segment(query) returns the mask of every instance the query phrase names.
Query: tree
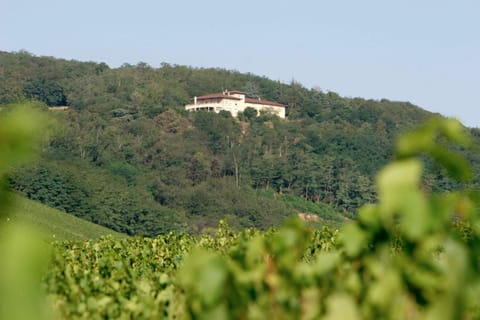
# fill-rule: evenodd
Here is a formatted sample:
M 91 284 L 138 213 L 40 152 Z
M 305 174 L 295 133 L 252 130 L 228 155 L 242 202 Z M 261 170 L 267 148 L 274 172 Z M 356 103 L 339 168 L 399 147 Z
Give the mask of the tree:
M 54 81 L 48 80 L 44 78 L 33 78 L 28 80 L 24 83 L 23 90 L 26 96 L 35 99 L 39 100 L 45 103 L 50 106 L 63 106 L 68 105 L 67 100 L 62 87 Z
M 244 90 L 247 96 L 253 98 L 258 98 L 259 96 L 259 91 L 258 86 L 253 82 L 249 81 L 245 84 L 244 89 Z
M 244 109 L 243 114 L 243 116 L 247 119 L 245 120 L 250 120 L 256 117 L 257 117 L 258 113 L 254 108 L 248 107 Z
M 189 179 L 192 180 L 192 185 L 196 185 L 206 180 L 210 174 L 209 169 L 209 165 L 208 161 L 205 157 L 201 152 L 197 152 L 190 160 L 189 170 L 187 174 Z

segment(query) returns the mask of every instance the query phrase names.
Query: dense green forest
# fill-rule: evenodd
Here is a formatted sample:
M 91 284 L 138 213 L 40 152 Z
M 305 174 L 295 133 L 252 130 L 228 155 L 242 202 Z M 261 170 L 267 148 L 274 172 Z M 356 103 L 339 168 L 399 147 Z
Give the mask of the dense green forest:
M 355 212 L 362 204 L 375 201 L 374 174 L 393 157 L 395 137 L 400 133 L 416 127 L 433 115 L 410 103 L 340 97 L 337 93 L 308 89 L 296 82 L 287 84 L 254 75 L 219 69 L 201 69 L 162 63 L 158 69 L 142 63 L 113 69 L 103 63 L 70 61 L 48 57 L 37 57 L 26 52 L 8 53 L 0 51 L 0 108 L 7 108 L 20 101 L 30 101 L 50 117 L 50 131 L 40 147 L 41 155 L 34 163 L 17 169 L 8 179 L 12 188 L 35 200 L 121 232 L 153 236 L 173 230 L 195 232 L 214 226 L 225 216 L 233 228 L 250 227 L 266 228 L 280 224 L 286 217 L 302 212 L 319 215 L 321 223 L 336 224 L 355 217 Z M 258 96 L 285 104 L 288 118 L 284 120 L 268 114 L 252 117 L 246 114 L 233 118 L 227 113 L 188 113 L 182 108 L 194 96 L 221 91 L 225 89 L 243 90 L 251 97 Z M 431 164 L 423 178 L 423 188 L 428 191 L 456 189 L 458 185 L 445 177 L 440 169 Z M 475 183 L 478 187 L 480 168 L 479 129 L 470 129 L 477 143 L 473 148 L 459 151 L 474 165 Z M 48 110 L 47 106 L 69 106 L 68 110 Z

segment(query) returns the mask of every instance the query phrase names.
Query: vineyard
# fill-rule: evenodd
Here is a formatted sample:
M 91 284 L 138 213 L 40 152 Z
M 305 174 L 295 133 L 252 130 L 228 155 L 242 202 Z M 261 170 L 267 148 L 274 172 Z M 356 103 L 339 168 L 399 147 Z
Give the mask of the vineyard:
M 61 242 L 55 244 L 53 258 L 44 282 L 58 314 L 67 319 L 102 319 L 109 318 L 142 319 L 184 319 L 190 316 L 212 317 L 216 319 L 241 318 L 243 313 L 247 318 L 260 318 L 268 312 L 274 312 L 280 318 L 303 314 L 301 304 L 306 303 L 301 283 L 294 284 L 286 273 L 293 271 L 288 269 L 314 264 L 319 252 L 326 252 L 334 248 L 337 240 L 336 232 L 327 229 L 316 231 L 306 228 L 295 222 L 279 231 L 262 233 L 251 229 L 236 233 L 222 223 L 215 235 L 204 235 L 199 238 L 172 233 L 155 239 L 137 238 L 118 240 L 106 238 L 96 242 Z M 271 250 L 289 251 L 277 259 Z
M 270 317 L 277 319 L 371 319 L 375 318 L 408 319 L 464 319 L 479 315 L 475 291 L 470 292 L 465 288 L 475 289 L 467 281 L 478 278 L 469 265 L 467 252 L 456 242 L 448 243 L 442 252 L 426 252 L 439 247 L 425 248 L 432 243 L 409 243 L 391 239 L 386 246 L 377 240 L 378 247 L 363 246 L 360 230 L 351 229 L 346 235 L 325 227 L 321 230 L 315 230 L 298 220 L 292 220 L 280 229 L 263 232 L 252 229 L 235 232 L 222 222 L 215 234 L 197 237 L 172 233 L 155 238 L 129 238 L 118 240 L 109 237 L 96 241 L 67 241 L 54 243 L 53 256 L 43 281 L 55 314 L 67 319 L 263 319 Z M 471 235 L 457 225 L 458 237 L 467 240 Z
M 459 123 L 452 120 L 434 119 L 421 128 L 398 139 L 396 159 L 377 175 L 378 202 L 361 208 L 357 220 L 346 225 L 339 231 L 326 228 L 317 230 L 298 220 L 291 220 L 279 228 L 262 231 L 251 229 L 235 231 L 222 222 L 214 233 L 197 236 L 173 232 L 154 238 L 141 237 L 118 239 L 108 237 L 95 241 L 62 241 L 48 245 L 38 239 L 34 231 L 5 223 L 8 199 L 0 198 L 0 319 L 218 319 L 480 319 L 480 234 L 479 193 L 468 188 L 472 176 L 469 166 L 453 149 L 451 143 L 468 146 L 468 139 Z M 0 175 L 30 151 L 31 122 L 23 113 L 6 116 L 0 129 L 0 137 L 14 137 L 15 144 L 0 140 Z M 429 194 L 422 189 L 422 160 L 426 155 L 462 183 L 461 189 L 440 194 Z

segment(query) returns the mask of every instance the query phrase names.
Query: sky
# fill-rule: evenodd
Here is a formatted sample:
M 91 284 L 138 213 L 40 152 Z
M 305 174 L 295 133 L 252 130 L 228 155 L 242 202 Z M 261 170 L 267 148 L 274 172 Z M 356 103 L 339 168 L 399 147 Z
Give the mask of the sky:
M 114 68 L 126 63 L 146 62 L 153 67 L 159 67 L 162 62 L 199 67 L 216 67 L 251 73 L 288 83 L 294 80 L 309 88 L 318 87 L 325 91 L 334 91 L 343 96 L 408 101 L 427 110 L 458 118 L 468 127 L 480 127 L 480 1 L 476 0 L 315 0 L 277 1 L 263 0 L 224 1 L 148 0 L 0 0 L 0 51 L 13 51 L 25 50 L 37 56 L 48 56 L 85 61 L 105 62 Z

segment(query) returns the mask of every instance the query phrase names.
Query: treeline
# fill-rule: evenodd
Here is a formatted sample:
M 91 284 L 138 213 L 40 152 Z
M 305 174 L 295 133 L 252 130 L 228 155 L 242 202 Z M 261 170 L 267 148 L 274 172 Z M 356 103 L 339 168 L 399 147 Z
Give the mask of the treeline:
M 0 103 L 5 105 L 18 101 L 33 99 L 50 106 L 69 105 L 68 111 L 49 111 L 58 123 L 45 143 L 41 159 L 33 166 L 19 170 L 10 179 L 12 186 L 32 198 L 122 232 L 153 235 L 172 230 L 196 231 L 216 225 L 219 219 L 226 216 L 233 227 L 266 227 L 279 224 L 284 218 L 300 211 L 299 200 L 314 203 L 325 212 L 339 214 L 334 220 L 340 221 L 344 216 L 353 217 L 358 206 L 376 199 L 373 174 L 392 158 L 395 135 L 425 121 L 431 114 L 409 103 L 345 98 L 334 93 L 308 89 L 295 82 L 287 84 L 248 74 L 218 69 L 202 69 L 166 64 L 156 69 L 144 63 L 112 69 L 102 63 L 69 61 L 47 57 L 36 57 L 25 52 L 11 53 L 0 52 Z M 288 116 L 286 121 L 265 113 L 258 117 L 241 116 L 239 121 L 226 113 L 187 113 L 182 108 L 193 96 L 222 91 L 224 89 L 239 89 L 253 97 L 258 96 L 285 104 Z M 451 189 L 457 187 L 432 165 L 424 180 L 426 190 Z M 479 158 L 478 150 L 464 152 L 471 161 Z

